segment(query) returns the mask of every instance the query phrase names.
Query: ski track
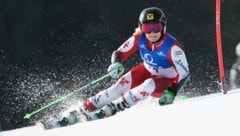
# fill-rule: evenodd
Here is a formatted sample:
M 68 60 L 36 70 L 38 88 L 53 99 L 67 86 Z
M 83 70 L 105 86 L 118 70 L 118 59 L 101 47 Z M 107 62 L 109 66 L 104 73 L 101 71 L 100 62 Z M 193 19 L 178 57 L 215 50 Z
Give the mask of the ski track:
M 70 126 L 45 131 L 41 126 L 34 126 L 12 130 L 1 132 L 0 136 L 99 136 L 125 136 L 129 135 L 144 136 L 240 136 L 240 89 L 230 91 L 226 94 L 218 93 L 194 98 L 190 98 L 186 100 L 179 100 L 171 105 L 159 107 L 155 101 L 145 102 L 119 113 L 115 116 L 104 119 L 83 123 L 80 123 Z

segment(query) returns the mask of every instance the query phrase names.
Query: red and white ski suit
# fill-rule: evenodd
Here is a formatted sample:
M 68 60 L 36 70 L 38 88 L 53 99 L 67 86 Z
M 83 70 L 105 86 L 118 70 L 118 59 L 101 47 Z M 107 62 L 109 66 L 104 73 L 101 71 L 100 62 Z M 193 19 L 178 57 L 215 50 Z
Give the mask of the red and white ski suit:
M 128 72 L 119 78 L 117 82 L 112 86 L 100 92 L 94 96 L 90 97 L 87 101 L 91 103 L 93 107 L 87 107 L 92 111 L 99 109 L 122 96 L 124 101 L 131 106 L 142 100 L 146 98 L 150 95 L 158 98 L 162 96 L 164 90 L 171 86 L 173 84 L 178 84 L 180 80 L 184 78 L 188 75 L 189 71 L 188 64 L 185 54 L 180 44 L 174 37 L 167 33 L 164 34 L 161 41 L 157 43 L 152 43 L 140 32 L 136 32 L 116 50 L 120 62 L 122 62 L 137 51 L 140 51 L 140 54 L 144 62 L 134 67 Z

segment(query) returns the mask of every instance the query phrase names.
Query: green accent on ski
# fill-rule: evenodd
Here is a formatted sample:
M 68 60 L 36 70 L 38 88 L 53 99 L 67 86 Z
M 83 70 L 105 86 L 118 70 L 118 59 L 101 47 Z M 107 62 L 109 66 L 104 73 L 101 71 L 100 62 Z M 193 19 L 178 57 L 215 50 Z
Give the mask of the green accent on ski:
M 187 96 L 186 95 L 182 95 L 184 96 L 181 96 L 181 100 L 187 100 Z

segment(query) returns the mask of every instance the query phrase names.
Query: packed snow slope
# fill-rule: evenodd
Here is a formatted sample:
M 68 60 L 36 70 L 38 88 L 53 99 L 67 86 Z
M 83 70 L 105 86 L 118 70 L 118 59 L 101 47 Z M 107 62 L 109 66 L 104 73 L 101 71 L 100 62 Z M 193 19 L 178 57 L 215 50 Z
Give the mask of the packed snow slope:
M 191 98 L 184 101 L 182 100 L 175 102 L 174 104 L 162 107 L 158 106 L 155 102 L 146 101 L 141 104 L 135 106 L 120 113 L 115 116 L 100 120 L 76 124 L 71 126 L 44 131 L 40 126 L 33 126 L 4 132 L 0 133 L 0 136 L 132 136 L 202 136 L 240 136 L 240 89 L 237 90 L 229 91 L 228 94 L 221 94 L 223 93 L 209 95 L 195 98 Z

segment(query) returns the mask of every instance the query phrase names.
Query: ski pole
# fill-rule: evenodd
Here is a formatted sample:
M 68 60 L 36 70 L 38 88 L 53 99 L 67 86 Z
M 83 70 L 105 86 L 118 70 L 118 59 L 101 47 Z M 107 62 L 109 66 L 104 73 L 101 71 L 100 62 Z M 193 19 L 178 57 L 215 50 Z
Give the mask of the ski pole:
M 71 92 L 64 96 L 63 96 L 52 102 L 51 102 L 48 104 L 42 107 L 37 110 L 36 110 L 31 113 L 25 115 L 24 118 L 24 119 L 28 119 L 32 117 L 30 116 L 34 116 L 33 115 L 38 113 L 49 107 L 58 103 L 74 95 L 74 93 L 82 90 L 86 88 L 91 85 L 94 85 L 104 79 L 110 75 L 110 73 L 108 73 L 106 74 L 95 80 L 94 80 L 87 84 Z

